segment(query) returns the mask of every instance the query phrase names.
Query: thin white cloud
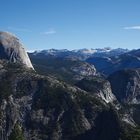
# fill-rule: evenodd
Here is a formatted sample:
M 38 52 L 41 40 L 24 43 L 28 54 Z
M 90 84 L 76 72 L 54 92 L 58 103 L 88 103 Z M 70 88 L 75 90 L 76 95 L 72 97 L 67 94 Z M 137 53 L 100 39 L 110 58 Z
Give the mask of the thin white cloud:
M 42 33 L 45 35 L 49 35 L 56 34 L 56 31 L 53 29 L 49 29 L 49 30 Z
M 33 32 L 31 30 L 24 28 L 20 28 L 12 27 L 8 27 L 8 31 L 9 30 L 20 32 Z
M 129 30 L 140 30 L 140 25 L 136 26 L 134 26 L 124 27 L 124 29 Z

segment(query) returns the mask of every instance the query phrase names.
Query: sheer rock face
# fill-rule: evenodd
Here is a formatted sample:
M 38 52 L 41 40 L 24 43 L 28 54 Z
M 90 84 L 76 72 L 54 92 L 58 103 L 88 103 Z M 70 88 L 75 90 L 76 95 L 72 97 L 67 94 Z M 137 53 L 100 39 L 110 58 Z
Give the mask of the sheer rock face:
M 140 89 L 140 69 L 130 69 L 126 70 L 123 70 L 116 72 L 109 76 L 108 80 L 109 80 L 111 84 L 112 90 L 115 95 L 120 102 L 131 104 L 140 104 L 140 91 L 139 93 Z
M 13 35 L 7 32 L 0 32 L 0 59 L 5 59 L 9 61 L 10 62 L 12 62 L 22 64 L 27 68 L 29 68 L 34 69 L 28 56 L 28 55 L 25 50 L 23 46 L 20 42 L 18 38 L 17 38 Z
M 103 78 L 95 76 L 96 77 L 87 78 L 83 79 L 77 83 L 76 82 L 76 86 L 77 86 L 82 89 L 92 94 L 96 95 L 107 103 L 112 103 L 117 100 L 116 99 L 116 98 L 112 92 L 111 87 L 109 82 Z

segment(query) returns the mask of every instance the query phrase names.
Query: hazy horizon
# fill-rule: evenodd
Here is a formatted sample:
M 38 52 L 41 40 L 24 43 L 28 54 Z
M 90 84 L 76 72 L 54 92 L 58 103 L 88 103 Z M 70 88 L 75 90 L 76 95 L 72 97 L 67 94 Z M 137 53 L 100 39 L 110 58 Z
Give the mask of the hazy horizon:
M 1 4 L 0 7 L 2 12 L 0 14 L 1 19 L 0 26 L 0 30 L 10 32 L 16 35 L 22 42 L 25 46 L 27 50 L 35 50 L 52 49 L 50 48 L 59 49 L 70 49 L 68 50 L 87 48 L 105 48 L 103 47 L 119 48 L 138 49 L 140 45 L 140 11 L 139 4 L 140 6 L 140 1 L 136 0 L 116 0 L 118 1 L 112 0 L 58 0 L 20 0 L 1 0 Z

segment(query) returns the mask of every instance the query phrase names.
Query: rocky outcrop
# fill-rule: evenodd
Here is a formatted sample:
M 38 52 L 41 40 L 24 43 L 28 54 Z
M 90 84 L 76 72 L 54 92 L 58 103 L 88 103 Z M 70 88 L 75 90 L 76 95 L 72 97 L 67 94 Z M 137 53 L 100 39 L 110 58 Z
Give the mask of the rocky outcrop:
M 25 66 L 27 68 L 29 68 L 34 69 L 28 56 L 28 55 L 25 50 L 23 46 L 20 42 L 18 38 L 17 38 L 13 35 L 11 33 L 5 32 L 0 32 L 0 59 L 4 59 L 10 61 L 8 62 L 18 63 Z
M 101 77 L 100 77 L 95 76 L 91 78 L 87 78 L 83 79 L 76 84 L 76 86 L 77 86 L 82 89 L 94 95 L 96 95 L 107 103 L 112 103 L 117 100 L 116 99 L 116 98 L 112 92 L 110 84 L 108 81 Z
M 127 122 L 125 123 L 129 124 L 134 127 L 134 126 L 136 127 L 140 125 L 140 90 L 140 69 L 125 69 L 127 70 L 122 70 L 114 73 L 109 76 L 108 79 L 109 80 L 111 84 L 112 90 L 114 94 L 120 103 L 121 103 L 122 107 L 121 114 L 123 111 L 122 117 L 122 121 Z
M 75 73 L 75 78 L 74 76 L 75 79 L 80 80 L 84 78 L 85 77 L 94 77 L 96 74 L 96 70 L 94 66 L 87 63 L 83 63 L 85 62 L 81 63 L 83 62 L 80 63 L 77 65 L 72 66 L 70 69 Z
M 129 69 L 127 70 L 123 70 L 116 72 L 109 76 L 108 80 L 110 81 L 112 89 L 113 92 L 119 101 L 124 103 L 131 104 L 140 104 L 140 69 Z

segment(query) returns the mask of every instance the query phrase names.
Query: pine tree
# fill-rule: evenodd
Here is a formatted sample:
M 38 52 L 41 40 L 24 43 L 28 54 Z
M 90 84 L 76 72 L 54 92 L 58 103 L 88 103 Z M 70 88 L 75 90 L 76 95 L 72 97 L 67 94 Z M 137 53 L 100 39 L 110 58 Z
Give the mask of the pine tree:
M 15 124 L 14 128 L 9 137 L 9 140 L 24 140 L 23 134 L 22 130 L 18 124 Z

